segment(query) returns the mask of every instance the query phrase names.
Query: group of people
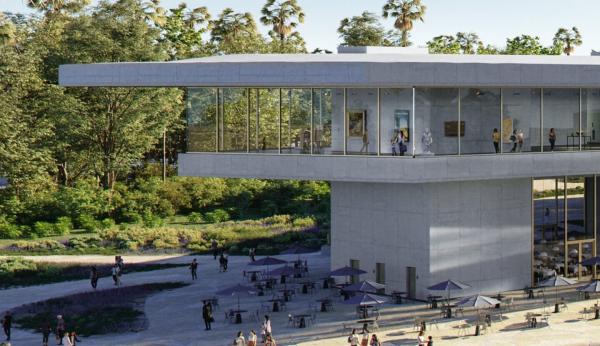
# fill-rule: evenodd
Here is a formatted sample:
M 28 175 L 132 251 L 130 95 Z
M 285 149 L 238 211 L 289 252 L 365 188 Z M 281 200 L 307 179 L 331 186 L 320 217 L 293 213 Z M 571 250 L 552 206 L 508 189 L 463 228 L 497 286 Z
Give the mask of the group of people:
M 394 134 L 391 140 L 391 144 L 392 156 L 399 156 L 397 155 L 403 156 L 407 151 L 407 147 L 405 144 L 405 136 L 403 131 L 401 130 L 394 130 Z M 398 150 L 395 150 L 397 146 Z
M 271 320 L 268 315 L 264 315 L 265 318 L 262 324 L 261 329 L 261 346 L 276 346 L 276 341 L 272 334 Z M 248 335 L 248 338 L 246 339 L 242 331 L 238 332 L 236 337 L 233 342 L 233 346 L 258 346 L 257 333 L 253 330 L 251 330 Z
M 67 332 L 66 325 L 62 315 L 57 315 L 55 332 L 57 345 L 71 346 L 75 346 L 81 341 L 78 337 L 75 331 Z M 1 321 L 4 332 L 6 336 L 6 341 L 9 342 L 11 338 L 12 319 L 13 318 L 10 312 L 6 312 Z M 49 322 L 44 322 L 40 329 L 42 336 L 42 346 L 48 346 L 49 342 L 49 338 L 52 331 L 52 328 Z
M 115 262 L 111 268 L 111 275 L 115 286 L 121 285 L 121 278 L 123 271 L 124 266 L 124 262 L 122 256 L 115 256 Z M 94 264 L 90 268 L 90 282 L 92 289 L 96 289 L 98 284 L 99 278 L 99 273 L 97 268 Z
M 356 329 L 353 329 L 350 335 L 348 336 L 347 341 L 350 346 L 381 346 L 382 342 L 379 339 L 376 334 L 372 334 L 369 339 L 369 332 L 367 328 L 363 328 L 361 335 L 359 336 Z
M 524 132 L 520 129 L 514 129 L 509 138 L 512 145 L 510 152 L 512 153 L 517 152 L 522 152 L 523 147 L 524 143 Z M 501 137 L 498 128 L 494 128 L 492 134 L 492 139 L 495 153 L 500 153 L 500 149 Z M 550 145 L 550 151 L 554 151 L 556 142 L 556 133 L 554 128 L 550 128 L 548 135 L 548 141 Z

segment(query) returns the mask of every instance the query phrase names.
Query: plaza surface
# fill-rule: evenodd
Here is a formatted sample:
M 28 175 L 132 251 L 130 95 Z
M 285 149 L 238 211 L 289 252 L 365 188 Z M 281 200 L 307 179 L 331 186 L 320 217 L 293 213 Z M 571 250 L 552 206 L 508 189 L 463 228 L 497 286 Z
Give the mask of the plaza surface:
M 201 315 L 201 299 L 213 296 L 218 289 L 239 283 L 247 283 L 241 272 L 250 269 L 247 257 L 230 256 L 228 273 L 219 273 L 217 261 L 209 256 L 195 256 L 199 261 L 199 280 L 192 282 L 187 267 L 127 274 L 123 278 L 123 285 L 131 285 L 155 282 L 177 281 L 190 282 L 190 286 L 153 295 L 146 300 L 145 311 L 148 322 L 148 329 L 137 333 L 114 334 L 84 338 L 85 345 L 200 345 L 231 345 L 236 332 L 240 330 L 247 334 L 252 328 L 259 333 L 261 322 L 244 316 L 244 323 L 240 325 L 224 323 L 224 312 L 235 306 L 237 301 L 235 297 L 219 297 L 220 308 L 214 312 L 215 321 L 212 331 L 204 331 Z M 600 345 L 600 320 L 583 319 L 579 312 L 585 307 L 590 307 L 596 300 L 569 302 L 569 309 L 558 314 L 551 314 L 549 325 L 541 324 L 537 329 L 527 328 L 524 317 L 526 311 L 520 310 L 505 314 L 503 322 L 494 322 L 491 332 L 481 336 L 458 337 L 457 326 L 465 321 L 462 317 L 445 322 L 439 318 L 438 328 L 430 325 L 425 335 L 432 335 L 437 345 Z M 342 324 L 356 321 L 354 306 L 341 304 L 334 290 L 318 290 L 313 294 L 297 294 L 288 305 L 288 311 L 272 313 L 273 331 L 280 345 L 326 346 L 347 345 L 347 337 Z M 415 316 L 432 317 L 440 314 L 437 310 L 427 309 L 424 303 L 416 302 L 402 305 L 385 305 L 382 310 L 378 334 L 386 345 L 416 345 L 417 331 L 411 326 Z M 0 290 L 0 311 L 33 302 L 91 290 L 88 280 L 81 280 L 46 285 Z M 334 297 L 335 312 L 317 313 L 316 324 L 303 329 L 288 326 L 288 314 L 304 313 L 321 297 Z M 300 256 L 308 261 L 310 279 L 325 277 L 330 267 L 330 257 L 317 253 Z M 43 261 L 92 263 L 112 263 L 113 256 L 46 256 L 38 258 Z M 124 256 L 126 263 L 149 261 L 165 263 L 190 263 L 192 256 L 146 256 L 142 257 Z M 13 346 L 38 345 L 42 335 L 13 328 Z M 256 311 L 270 296 L 260 297 L 241 297 L 241 309 Z M 107 277 L 100 280 L 99 289 L 113 288 L 111 279 Z M 288 260 L 296 259 L 297 255 L 276 256 Z

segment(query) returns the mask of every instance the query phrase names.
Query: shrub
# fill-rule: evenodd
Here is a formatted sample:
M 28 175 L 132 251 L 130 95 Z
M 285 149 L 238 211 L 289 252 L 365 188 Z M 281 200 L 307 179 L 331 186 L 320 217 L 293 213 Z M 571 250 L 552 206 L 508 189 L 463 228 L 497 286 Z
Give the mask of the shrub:
M 218 223 L 227 221 L 231 218 L 230 217 L 229 213 L 225 210 L 221 209 L 215 209 L 214 211 L 205 213 L 205 221 L 209 223 Z
M 63 217 L 59 217 L 54 225 L 54 235 L 64 235 L 69 234 L 72 229 L 73 229 L 73 225 L 71 219 L 71 218 L 65 216 Z
M 13 239 L 21 237 L 23 234 L 23 228 L 14 224 L 4 216 L 0 216 L 0 239 Z
M 47 222 L 46 222 L 39 221 L 34 224 L 31 234 L 30 232 L 30 237 L 32 238 L 43 237 L 47 237 L 53 235 L 55 228 L 54 224 Z
M 199 224 L 203 222 L 202 214 L 198 212 L 193 212 L 188 215 L 188 223 L 193 224 Z
M 160 217 L 156 215 L 151 214 L 150 212 L 146 212 L 143 217 L 143 222 L 144 226 L 149 227 L 156 227 L 161 226 L 164 224 L 164 220 Z
M 314 218 L 310 217 L 301 217 L 303 218 L 298 218 L 294 219 L 292 223 L 294 227 L 304 229 L 311 228 L 316 226 L 316 222 Z
M 12 244 L 8 248 L 8 250 L 19 251 L 33 251 L 54 250 L 63 249 L 66 247 L 62 243 L 52 240 L 42 240 L 38 241 L 19 241 Z
M 78 217 L 77 222 L 77 227 L 92 232 L 97 230 L 101 228 L 102 227 L 101 223 L 92 216 L 88 214 L 83 214 Z

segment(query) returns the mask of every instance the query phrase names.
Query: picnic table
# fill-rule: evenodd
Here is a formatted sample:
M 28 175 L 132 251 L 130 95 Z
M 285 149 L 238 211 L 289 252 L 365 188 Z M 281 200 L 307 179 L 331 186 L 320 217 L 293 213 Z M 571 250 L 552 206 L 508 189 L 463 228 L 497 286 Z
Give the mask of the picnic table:
M 442 310 L 444 313 L 445 318 L 451 319 L 452 317 L 452 309 L 457 307 L 457 306 L 453 304 L 448 304 L 450 305 L 444 305 L 442 308 Z
M 249 277 L 250 282 L 256 282 L 258 278 L 258 275 L 262 273 L 262 271 L 260 270 L 249 270 L 251 271 L 246 271 L 244 272 L 244 276 Z
M 442 299 L 444 297 L 435 295 L 430 295 L 427 297 L 430 304 L 430 308 L 433 309 L 437 309 L 438 307 L 438 301 Z
M 312 316 L 309 314 L 296 314 L 298 315 L 293 315 L 294 322 L 294 326 L 298 327 L 299 328 L 305 328 L 306 326 L 306 320 Z
M 528 316 L 529 327 L 533 328 L 537 327 L 537 319 L 543 316 L 542 314 L 538 313 L 530 313 L 526 316 Z
M 371 316 L 372 314 L 372 309 L 375 307 L 372 305 L 359 305 L 357 308 L 357 312 L 360 317 L 360 318 L 365 319 L 369 317 L 370 316 L 369 312 L 371 311 Z

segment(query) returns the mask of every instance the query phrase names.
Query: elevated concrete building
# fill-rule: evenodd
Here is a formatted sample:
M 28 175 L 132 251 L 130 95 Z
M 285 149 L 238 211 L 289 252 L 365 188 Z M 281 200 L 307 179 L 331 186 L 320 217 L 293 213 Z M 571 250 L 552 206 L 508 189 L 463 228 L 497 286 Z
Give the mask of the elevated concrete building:
M 596 238 L 600 160 L 600 58 L 570 56 L 481 56 L 417 54 L 400 50 L 365 48 L 334 55 L 247 55 L 221 56 L 172 62 L 118 63 L 60 66 L 61 86 L 187 87 L 188 131 L 188 152 L 179 155 L 179 175 L 281 179 L 326 180 L 331 182 L 332 267 L 351 265 L 368 271 L 364 277 L 388 284 L 388 291 L 397 290 L 422 298 L 428 294 L 426 287 L 449 278 L 471 283 L 474 292 L 494 292 L 534 285 L 545 277 L 558 274 L 584 279 L 592 275 L 593 268 L 582 266 L 579 261 L 596 255 Z

